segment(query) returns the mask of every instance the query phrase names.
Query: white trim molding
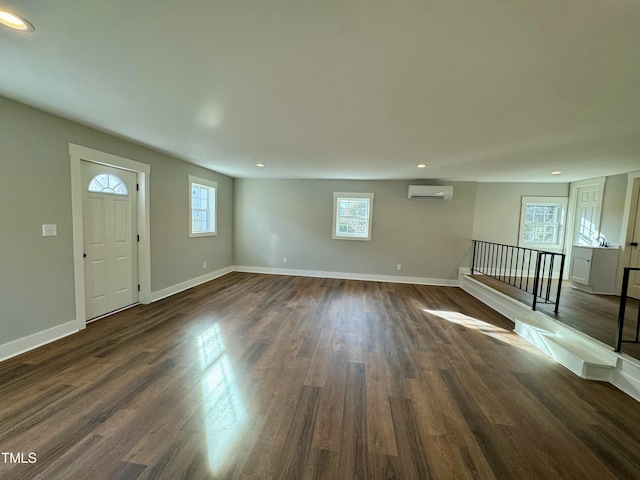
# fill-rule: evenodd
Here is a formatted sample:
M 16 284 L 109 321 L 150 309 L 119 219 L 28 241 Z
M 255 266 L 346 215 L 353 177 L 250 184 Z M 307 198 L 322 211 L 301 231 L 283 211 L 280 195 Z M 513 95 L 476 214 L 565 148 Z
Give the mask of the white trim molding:
M 192 238 L 210 236 L 217 236 L 217 193 L 218 189 L 217 182 L 188 174 L 189 217 L 188 215 L 188 236 Z M 208 193 L 208 198 L 206 210 L 208 215 L 207 230 L 194 232 L 193 230 L 194 220 L 193 185 L 196 185 L 205 189 Z M 198 208 L 202 211 L 202 206 Z
M 575 241 L 574 236 L 577 201 L 577 189 L 581 187 L 592 185 L 598 185 L 600 193 L 598 203 L 598 221 L 597 230 L 600 231 L 602 216 L 602 211 L 606 181 L 606 177 L 599 177 L 570 183 L 569 188 L 569 198 L 567 210 L 567 217 L 564 248 L 564 252 L 567 260 L 565 271 L 565 278 L 567 278 L 571 267 L 570 263 L 572 256 L 572 251 Z
M 356 280 L 397 283 L 459 287 L 459 280 L 429 278 L 350 273 L 257 267 L 241 266 L 228 266 L 209 273 L 148 294 L 146 302 L 138 303 L 152 303 L 223 276 L 234 271 L 250 273 L 314 277 Z M 59 339 L 78 332 L 86 327 L 86 321 L 84 317 L 84 302 L 81 302 L 83 309 L 76 311 L 83 314 L 73 320 L 58 326 L 0 345 L 0 361 L 5 360 L 47 344 Z M 82 238 L 80 238 L 80 250 L 79 257 L 82 258 Z M 461 274 L 467 272 L 469 269 L 460 269 Z M 84 287 L 81 292 L 84 300 Z
M 521 196 L 521 205 L 520 222 L 518 236 L 518 247 L 544 250 L 562 254 L 566 235 L 567 219 L 568 197 L 562 196 Z M 525 241 L 524 238 L 526 222 L 526 210 L 527 206 L 533 204 L 545 204 L 558 205 L 561 207 L 558 213 L 558 224 L 557 241 L 554 243 L 550 243 L 530 241 Z
M 151 294 L 151 302 L 155 302 L 164 298 L 166 298 L 186 290 L 215 279 L 225 275 L 233 271 L 233 267 L 229 266 L 209 273 L 205 275 L 191 279 L 169 287 L 156 291 Z
M 620 296 L 622 287 L 622 282 L 624 271 L 624 267 L 629 266 L 631 259 L 631 248 L 628 247 L 633 238 L 633 230 L 636 216 L 635 207 L 638 203 L 640 195 L 640 171 L 635 171 L 627 174 L 627 187 L 620 236 L 621 243 L 616 283 L 616 293 Z
M 238 272 L 296 276 L 314 277 L 338 279 L 358 280 L 369 281 L 426 285 L 441 286 L 459 286 L 459 279 L 442 279 L 422 277 L 415 277 L 384 275 L 337 272 L 308 270 L 294 269 L 286 269 L 266 267 L 234 266 L 233 270 Z
M 74 269 L 76 320 L 78 330 L 84 329 L 86 325 L 86 317 L 83 248 L 83 225 L 81 175 L 81 160 L 116 167 L 137 173 L 137 182 L 139 186 L 137 203 L 138 233 L 140 238 L 138 244 L 138 281 L 140 285 L 139 303 L 145 304 L 151 302 L 151 283 L 149 189 L 150 166 L 133 160 L 75 144 L 69 142 L 69 150 L 71 173 L 71 186 L 72 208 Z
M 371 241 L 372 237 L 373 203 L 374 197 L 374 193 L 357 193 L 333 192 L 333 226 L 332 239 L 337 240 L 348 240 Z M 366 235 L 362 235 L 355 232 L 349 233 L 342 233 L 338 232 L 338 223 L 341 218 L 351 218 L 350 216 L 342 217 L 339 212 L 339 205 L 342 200 L 347 201 L 353 201 L 357 202 L 366 201 L 367 206 L 366 227 Z M 361 219 L 363 217 L 356 217 Z
M 0 361 L 3 361 L 52 342 L 78 332 L 79 331 L 77 327 L 78 323 L 75 319 L 65 323 L 10 342 L 0 345 Z

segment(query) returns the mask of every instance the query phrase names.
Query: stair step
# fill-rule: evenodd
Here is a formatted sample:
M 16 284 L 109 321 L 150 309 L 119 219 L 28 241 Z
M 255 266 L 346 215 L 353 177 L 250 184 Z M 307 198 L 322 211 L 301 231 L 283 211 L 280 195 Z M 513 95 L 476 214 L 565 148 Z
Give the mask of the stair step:
M 564 338 L 546 330 L 524 322 L 516 321 L 516 332 L 539 349 L 563 365 L 577 375 L 583 378 L 595 380 L 607 380 L 610 372 L 615 366 L 615 358 L 608 358 L 593 351 L 588 345 L 584 345 L 580 339 L 572 339 Z
M 538 311 L 533 311 L 527 306 L 466 275 L 461 275 L 460 286 L 466 291 L 505 316 L 515 323 L 515 332 L 542 351 L 582 378 L 609 382 L 640 402 L 640 361 L 627 355 L 614 352 L 612 347 L 590 337 Z

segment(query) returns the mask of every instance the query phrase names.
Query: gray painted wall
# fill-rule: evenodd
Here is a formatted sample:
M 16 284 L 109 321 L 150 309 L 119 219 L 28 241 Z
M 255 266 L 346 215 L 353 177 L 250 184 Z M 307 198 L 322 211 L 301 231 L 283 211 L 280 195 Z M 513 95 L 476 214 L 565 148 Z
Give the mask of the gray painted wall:
M 444 279 L 457 279 L 458 268 L 470 264 L 471 238 L 515 244 L 518 236 L 521 196 L 568 196 L 568 184 L 443 182 L 454 186 L 454 198 L 450 201 L 406 199 L 409 183 L 436 183 L 423 181 L 235 180 L 127 141 L 0 97 L 0 332 L 0 345 L 75 320 L 72 244 L 71 187 L 68 143 L 76 143 L 150 165 L 152 293 L 232 265 Z M 374 192 L 373 240 L 369 242 L 331 239 L 333 192 Z M 217 237 L 188 238 L 188 174 L 218 182 L 218 233 Z M 626 174 L 607 178 L 601 227 L 608 240 L 617 243 L 622 220 Z M 54 222 L 58 227 L 58 237 L 41 237 L 41 224 Z M 402 271 L 396 271 L 396 263 L 402 264 Z
M 305 270 L 450 279 L 457 279 L 459 266 L 469 266 L 476 185 L 474 182 L 450 182 L 455 187 L 452 201 L 407 199 L 408 184 L 413 183 L 430 183 L 421 181 L 275 180 L 235 179 L 234 264 L 242 266 L 300 269 Z M 353 192 L 374 193 L 373 236 L 371 241 L 332 240 L 333 192 Z M 398 263 L 402 265 L 402 271 L 395 270 Z M 288 263 L 282 263 L 286 255 Z
M 474 239 L 513 245 L 518 245 L 521 207 L 521 197 L 526 196 L 558 196 L 569 197 L 569 183 L 477 183 L 473 235 Z
M 0 257 L 0 345 L 62 324 L 75 319 L 74 285 L 72 251 L 72 230 L 70 165 L 68 143 L 75 143 L 151 165 L 150 188 L 151 212 L 151 257 L 152 291 L 156 291 L 205 274 L 214 270 L 232 265 L 232 219 L 233 179 L 201 168 L 146 148 L 0 97 Z M 187 177 L 190 173 L 218 182 L 218 237 L 188 239 L 188 188 Z M 45 223 L 58 224 L 58 237 L 41 237 L 41 226 Z M 207 261 L 208 269 L 202 269 L 202 261 Z

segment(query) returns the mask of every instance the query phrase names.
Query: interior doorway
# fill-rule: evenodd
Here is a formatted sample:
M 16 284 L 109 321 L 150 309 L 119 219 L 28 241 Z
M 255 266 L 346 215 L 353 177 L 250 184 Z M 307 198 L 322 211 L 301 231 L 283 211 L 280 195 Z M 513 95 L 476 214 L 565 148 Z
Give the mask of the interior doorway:
M 101 277 L 85 271 L 85 255 L 87 247 L 84 239 L 94 234 L 86 229 L 97 227 L 84 224 L 92 221 L 84 215 L 89 207 L 84 205 L 84 191 L 88 190 L 91 180 L 83 179 L 83 164 L 92 164 L 103 174 L 113 174 L 119 178 L 128 177 L 124 184 L 132 197 L 131 232 L 136 235 L 131 260 L 137 268 L 131 275 L 130 282 L 134 300 L 129 304 L 137 302 L 145 304 L 151 301 L 150 243 L 149 236 L 150 227 L 149 220 L 149 191 L 148 187 L 150 171 L 150 166 L 133 160 L 74 144 L 69 144 L 69 151 L 71 166 L 72 212 L 73 220 L 73 242 L 76 312 L 76 325 L 79 330 L 85 328 L 88 319 L 95 318 L 96 312 L 108 308 L 107 312 L 111 311 L 111 307 L 98 307 L 90 306 L 90 294 L 86 290 L 95 287 L 84 280 L 87 273 L 92 281 Z M 125 204 L 120 204 L 114 200 L 112 207 L 95 201 L 93 206 L 98 212 L 108 208 L 123 209 Z M 115 284 L 122 288 L 128 281 L 116 279 L 119 274 L 117 269 L 108 275 L 116 276 Z M 100 300 L 95 302 L 113 306 L 118 304 Z M 131 302 L 130 298 L 122 295 L 119 301 Z M 120 214 L 120 227 L 126 221 L 126 217 Z M 106 224 L 102 224 L 103 228 L 116 228 L 115 223 L 110 227 Z M 93 294 L 104 288 L 98 285 L 94 290 Z M 112 187 L 107 178 L 107 189 Z M 110 194 L 112 199 L 119 195 Z M 129 270 L 122 267 L 121 272 Z M 87 178 L 91 175 L 86 173 Z
M 576 186 L 576 195 L 575 220 L 572 235 L 572 245 L 583 246 L 590 246 L 595 244 L 597 238 L 600 234 L 600 217 L 602 206 L 602 184 L 598 183 Z
M 599 234 L 604 191 L 606 178 L 600 177 L 572 183 L 570 187 L 569 198 L 568 216 L 565 245 L 566 262 L 565 279 L 569 279 L 569 274 L 572 270 L 573 247 L 595 245 Z

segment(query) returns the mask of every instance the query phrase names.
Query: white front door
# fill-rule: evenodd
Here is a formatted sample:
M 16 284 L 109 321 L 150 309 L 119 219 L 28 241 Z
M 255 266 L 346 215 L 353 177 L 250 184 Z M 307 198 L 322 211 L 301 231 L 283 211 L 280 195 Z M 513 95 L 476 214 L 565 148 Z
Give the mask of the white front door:
M 600 184 L 593 184 L 577 187 L 576 196 L 576 202 L 575 219 L 573 237 L 573 245 L 578 245 L 589 246 L 594 244 L 599 235 L 601 195 L 602 195 Z
M 89 320 L 138 302 L 137 260 L 136 176 L 134 172 L 89 162 L 81 161 L 83 197 L 83 230 L 86 314 Z
M 635 224 L 633 230 L 633 235 L 630 246 L 631 250 L 630 261 L 629 266 L 640 268 L 640 247 L 638 246 L 640 242 L 640 195 L 638 201 L 635 207 Z M 640 299 L 640 272 L 632 272 L 630 274 L 628 292 L 628 296 L 638 299 Z

